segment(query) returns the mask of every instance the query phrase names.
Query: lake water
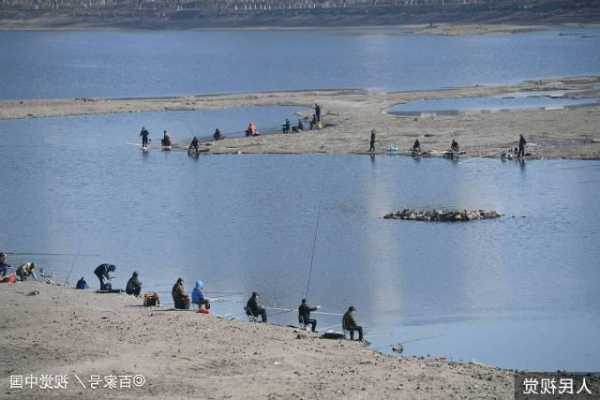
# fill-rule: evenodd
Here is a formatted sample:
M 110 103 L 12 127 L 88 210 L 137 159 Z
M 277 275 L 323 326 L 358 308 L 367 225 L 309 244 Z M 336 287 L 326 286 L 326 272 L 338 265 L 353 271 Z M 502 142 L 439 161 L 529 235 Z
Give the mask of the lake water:
M 545 94 L 541 92 L 527 93 L 521 92 L 492 96 L 466 97 L 455 98 L 435 99 L 428 99 L 412 101 L 394 106 L 389 112 L 401 115 L 411 115 L 425 113 L 450 113 L 470 111 L 494 111 L 539 108 L 554 109 L 568 107 L 596 104 L 600 101 L 595 98 L 571 98 L 562 93 L 558 95 Z
M 129 97 L 158 96 L 319 88 L 361 88 L 395 90 L 430 89 L 478 84 L 515 83 L 527 79 L 573 75 L 600 74 L 600 29 L 565 29 L 537 33 L 450 37 L 401 34 L 391 29 L 354 31 L 315 30 L 295 31 L 223 31 L 97 32 L 0 32 L 0 98 Z
M 322 312 L 340 313 L 353 303 L 374 347 L 388 352 L 392 343 L 405 342 L 405 354 L 448 356 L 456 360 L 474 360 L 499 366 L 526 369 L 600 370 L 600 268 L 600 202 L 600 163 L 596 161 L 530 161 L 524 164 L 485 159 L 459 161 L 389 157 L 302 155 L 292 156 L 236 155 L 190 158 L 182 152 L 144 154 L 132 145 L 142 123 L 154 131 L 187 117 L 193 130 L 211 133 L 215 126 L 226 127 L 227 116 L 217 113 L 149 113 L 0 121 L 0 179 L 3 194 L 0 198 L 0 248 L 15 251 L 82 253 L 82 257 L 32 257 L 42 265 L 52 270 L 58 280 L 74 282 L 83 275 L 95 287 L 94 267 L 103 262 L 117 264 L 116 286 L 123 287 L 132 271 L 138 270 L 145 290 L 158 290 L 167 304 L 170 300 L 170 286 L 182 276 L 189 291 L 197 278 L 205 280 L 209 296 L 226 296 L 213 304 L 213 312 L 243 318 L 242 305 L 251 291 L 258 290 L 269 307 L 296 308 L 307 287 L 312 242 L 319 209 L 321 214 L 313 269 L 308 292 L 309 302 L 322 305 Z M 386 212 L 406 207 L 450 207 L 495 209 L 506 215 L 503 219 L 462 224 L 429 224 L 381 219 Z M 296 313 L 269 310 L 273 322 L 296 323 Z M 317 314 L 320 328 L 339 327 L 340 316 Z M 276 124 L 290 112 L 282 110 L 271 123 Z M 12 257 L 13 265 L 32 258 Z M 249 116 L 243 114 L 238 121 L 244 126 Z M 176 139 L 183 135 L 173 128 Z

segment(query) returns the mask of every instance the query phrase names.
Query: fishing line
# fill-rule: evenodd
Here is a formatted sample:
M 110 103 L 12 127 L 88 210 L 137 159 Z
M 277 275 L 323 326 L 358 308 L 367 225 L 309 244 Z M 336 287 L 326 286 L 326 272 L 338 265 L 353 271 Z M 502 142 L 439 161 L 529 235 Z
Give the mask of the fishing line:
M 438 334 L 440 335 L 429 336 L 419 337 L 411 339 L 395 342 L 386 344 L 385 347 L 393 346 L 398 344 L 403 345 L 410 343 L 419 342 L 419 341 L 428 340 L 432 339 L 447 336 L 444 334 Z M 374 336 L 378 336 L 380 335 L 376 335 Z

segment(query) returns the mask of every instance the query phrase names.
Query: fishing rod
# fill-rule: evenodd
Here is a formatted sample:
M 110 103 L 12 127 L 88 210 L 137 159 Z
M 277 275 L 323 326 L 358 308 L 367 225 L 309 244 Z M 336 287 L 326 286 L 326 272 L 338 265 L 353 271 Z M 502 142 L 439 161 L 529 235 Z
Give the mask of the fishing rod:
M 441 334 L 440 335 L 428 336 L 423 337 L 419 337 L 403 341 L 397 343 L 404 345 L 404 344 L 416 342 L 426 340 L 437 338 L 445 336 L 446 335 Z
M 296 309 L 291 308 L 277 307 L 265 306 L 265 308 L 284 312 L 293 312 L 298 310 Z M 336 313 L 317 311 L 312 311 L 311 314 L 315 314 L 333 316 L 334 316 L 340 317 L 344 315 L 341 313 Z
M 64 286 L 67 286 L 69 283 L 70 278 L 72 273 L 74 269 L 75 263 L 78 258 L 79 253 L 80 255 L 81 245 L 81 239 L 79 236 L 77 247 L 77 254 L 73 257 L 70 268 L 69 272 L 64 282 Z
M 309 291 L 311 282 L 313 266 L 315 251 L 318 234 L 319 225 L 320 221 L 321 207 L 321 201 L 320 199 L 318 206 L 316 224 L 315 229 L 312 246 L 310 264 L 309 270 L 306 287 L 303 298 L 307 298 Z
M 443 334 L 438 335 L 430 336 L 419 337 L 399 342 L 389 343 L 384 346 L 387 347 L 391 346 L 392 347 L 392 351 L 399 353 L 403 353 L 404 349 L 404 345 L 425 340 L 428 340 L 445 336 L 447 336 Z M 370 337 L 372 336 L 371 334 Z
M 98 257 L 101 255 L 97 254 L 84 254 L 76 253 L 78 254 L 68 253 L 55 253 L 47 252 L 49 253 L 39 252 L 13 252 L 5 251 L 7 252 L 3 252 L 8 255 L 25 256 L 66 256 L 89 257 Z

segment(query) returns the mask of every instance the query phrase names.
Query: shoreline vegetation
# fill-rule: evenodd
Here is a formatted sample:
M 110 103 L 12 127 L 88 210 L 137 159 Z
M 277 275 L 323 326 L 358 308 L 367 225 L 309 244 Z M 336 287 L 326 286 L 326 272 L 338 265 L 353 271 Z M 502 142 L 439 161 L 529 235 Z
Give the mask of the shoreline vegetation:
M 439 153 L 446 151 L 453 138 L 460 143 L 462 157 L 500 157 L 507 149 L 515 147 L 521 133 L 527 138 L 529 158 L 600 159 L 600 104 L 560 108 L 530 109 L 491 112 L 487 111 L 472 111 L 448 114 L 394 115 L 388 112 L 394 105 L 420 99 L 444 99 L 508 94 L 518 92 L 552 93 L 558 91 L 569 91 L 567 96 L 579 98 L 600 98 L 600 76 L 556 78 L 522 82 L 514 85 L 486 86 L 477 85 L 468 87 L 418 91 L 390 92 L 349 89 L 316 90 L 146 98 L 105 99 L 97 98 L 18 100 L 0 101 L 0 119 L 55 117 L 128 112 L 188 111 L 258 106 L 291 106 L 306 107 L 306 112 L 298 114 L 298 118 L 309 118 L 312 113 L 311 108 L 316 102 L 322 106 L 323 129 L 290 134 L 273 134 L 242 138 L 226 138 L 222 140 L 202 143 L 203 154 L 299 154 L 312 153 L 335 154 L 367 154 L 369 147 L 369 132 L 375 128 L 377 132 L 375 154 L 385 154 L 389 146 L 398 148 L 398 154 L 409 154 L 414 140 L 418 138 L 424 151 Z M 191 138 L 172 132 L 175 144 L 174 149 L 186 149 Z M 210 136 L 212 132 L 195 132 L 198 137 Z M 137 138 L 137 132 L 131 132 L 131 138 Z M 145 124 L 140 114 L 140 127 Z
M 12 285 L 4 284 L 0 294 L 0 313 L 4 316 L 2 324 L 3 332 L 1 380 L 1 390 L 7 399 L 68 398 L 86 399 L 111 398 L 177 399 L 201 396 L 206 399 L 368 399 L 414 398 L 441 399 L 512 399 L 514 391 L 514 371 L 496 368 L 473 362 L 454 362 L 442 357 L 416 357 L 385 355 L 354 341 L 320 339 L 308 332 L 294 328 L 233 320 L 191 312 L 158 312 L 158 307 L 141 307 L 141 300 L 124 294 L 98 294 L 91 290 L 77 290 L 38 282 L 26 281 Z M 144 375 L 144 386 L 128 389 L 83 389 L 72 374 L 87 382 L 91 375 Z M 67 375 L 69 382 L 66 389 L 46 390 L 35 388 L 9 389 L 10 375 Z

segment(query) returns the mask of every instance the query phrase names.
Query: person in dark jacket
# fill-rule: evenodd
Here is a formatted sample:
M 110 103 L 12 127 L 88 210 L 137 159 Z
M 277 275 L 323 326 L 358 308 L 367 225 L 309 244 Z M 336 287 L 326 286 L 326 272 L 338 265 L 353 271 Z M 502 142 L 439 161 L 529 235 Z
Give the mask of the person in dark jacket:
M 299 323 L 306 325 L 311 325 L 311 329 L 314 333 L 316 330 L 317 321 L 310 318 L 310 313 L 319 309 L 319 306 L 311 306 L 306 303 L 306 299 L 302 299 L 301 304 L 298 309 L 298 315 Z
M 281 133 L 290 133 L 290 120 L 286 118 L 285 121 L 281 127 Z
M 5 253 L 4 252 L 0 252 L 0 279 L 4 278 L 9 272 L 12 268 L 11 266 L 6 263 L 7 259 L 7 257 Z
M 188 148 L 188 151 L 194 150 L 197 153 L 199 150 L 199 141 L 197 137 L 195 136 L 194 136 Z
M 452 152 L 459 152 L 459 145 L 458 143 L 454 138 L 451 143 L 451 144 L 450 148 Z
M 417 139 L 416 139 L 413 145 L 412 150 L 413 153 L 420 154 L 421 152 L 421 148 L 420 141 Z
M 527 143 L 523 135 L 520 135 L 519 142 L 518 157 L 521 158 L 525 156 L 525 146 Z
M 138 278 L 138 274 L 135 270 L 131 277 L 128 281 L 126 287 L 126 294 L 130 295 L 139 296 L 140 296 L 142 285 Z
M 81 277 L 80 280 L 77 281 L 76 285 L 76 289 L 82 290 L 88 288 L 87 282 L 85 281 L 84 277 Z
M 376 129 L 372 129 L 370 139 L 370 143 L 369 152 L 374 153 L 375 151 Z
M 172 295 L 175 309 L 190 309 L 190 300 L 189 296 L 185 292 L 183 285 L 183 278 L 178 278 L 175 284 L 172 289 Z
M 142 147 L 147 147 L 149 142 L 149 131 L 144 127 L 142 127 L 142 128 L 139 135 L 142 137 Z
M 354 340 L 354 332 L 357 331 L 359 335 L 358 341 L 363 341 L 363 331 L 362 327 L 357 324 L 355 317 L 355 310 L 354 306 L 350 306 L 343 316 L 342 321 L 342 325 L 343 329 L 349 331 L 351 340 Z
M 254 291 L 251 296 L 247 302 L 245 309 L 247 314 L 256 317 L 261 316 L 261 321 L 266 324 L 267 321 L 267 314 L 265 308 L 260 305 L 258 299 L 258 294 Z
M 215 141 L 220 140 L 224 137 L 223 136 L 218 128 L 214 131 L 213 138 Z
M 112 286 L 108 283 L 105 283 L 105 280 L 111 280 L 110 272 L 114 272 L 116 270 L 116 266 L 111 264 L 101 264 L 95 269 L 94 274 L 98 277 L 100 284 L 100 290 L 111 290 Z
M 165 147 L 168 147 L 172 145 L 171 137 L 170 136 L 167 131 L 168 130 L 164 130 L 163 134 L 163 138 L 161 140 L 161 145 Z
M 319 104 L 315 104 L 315 112 L 316 122 L 320 122 L 321 120 L 321 108 Z

